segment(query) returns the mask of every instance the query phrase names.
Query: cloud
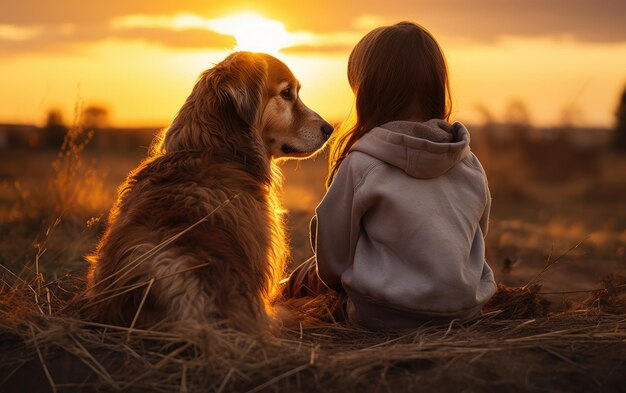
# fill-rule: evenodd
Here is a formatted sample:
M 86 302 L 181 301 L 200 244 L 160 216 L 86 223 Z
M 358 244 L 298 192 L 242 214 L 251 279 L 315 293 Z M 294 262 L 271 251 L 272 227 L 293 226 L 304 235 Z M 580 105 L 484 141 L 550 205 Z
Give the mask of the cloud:
M 199 13 L 203 12 L 205 8 L 212 8 L 203 2 L 195 0 L 160 1 L 148 0 L 116 0 L 98 1 L 72 0 L 21 0 L 11 2 L 10 6 L 0 5 L 0 24 L 30 25 L 55 24 L 104 24 L 116 17 L 133 14 L 147 14 L 151 15 L 166 14 L 171 14 L 185 10 L 194 10 Z
M 156 15 L 136 14 L 126 15 L 114 18 L 108 23 L 114 30 L 120 30 L 130 28 L 155 28 L 168 29 L 177 31 L 192 28 L 211 28 L 211 20 L 194 14 L 182 13 L 172 15 Z
M 50 53 L 75 50 L 83 44 L 96 42 L 108 39 L 115 39 L 127 41 L 141 41 L 177 49 L 232 48 L 236 43 L 233 36 L 221 34 L 213 31 L 193 26 L 177 29 L 166 26 L 133 24 L 123 28 L 108 23 L 75 25 L 70 23 L 52 25 L 42 25 L 25 27 L 12 25 L 0 25 L 0 53 L 7 55 L 16 55 L 37 52 Z
M 237 40 L 237 47 L 246 50 L 248 45 L 254 50 L 254 46 L 264 46 L 258 41 L 266 41 L 269 46 L 273 45 L 283 52 L 303 52 L 312 53 L 345 52 L 354 46 L 367 30 L 371 26 L 384 22 L 382 18 L 366 15 L 355 19 L 352 24 L 357 30 L 336 31 L 315 33 L 311 31 L 300 30 L 296 31 L 288 31 L 282 22 L 263 17 L 253 13 L 240 13 L 221 18 L 211 19 L 188 13 L 180 13 L 172 15 L 149 15 L 139 14 L 127 15 L 112 19 L 109 24 L 114 30 L 123 31 L 130 29 L 168 29 L 174 31 L 185 31 L 189 29 L 206 29 L 226 35 L 234 35 Z
M 110 37 L 131 40 L 139 40 L 154 43 L 172 48 L 181 49 L 200 49 L 217 48 L 221 49 L 228 48 L 232 48 L 236 43 L 234 37 L 217 33 L 204 29 L 193 28 L 182 30 L 172 31 L 156 28 L 136 28 L 132 29 L 126 29 L 110 35 Z
M 354 34 L 347 32 L 316 34 L 306 31 L 287 31 L 283 23 L 251 13 L 241 13 L 222 18 L 211 19 L 189 13 L 180 13 L 169 15 L 156 15 L 132 14 L 116 17 L 104 23 L 78 24 L 67 23 L 52 25 L 21 26 L 17 25 L 0 25 L 0 52 L 6 54 L 20 54 L 32 52 L 58 52 L 64 50 L 74 50 L 82 44 L 109 39 L 116 39 L 126 41 L 143 41 L 178 49 L 196 48 L 201 49 L 220 48 L 274 52 L 286 47 L 295 47 L 294 51 L 324 52 L 336 47 L 347 48 L 355 39 Z
M 285 30 L 285 52 L 315 52 L 326 53 L 347 51 L 370 29 L 404 20 L 415 21 L 430 29 L 436 36 L 468 43 L 476 42 L 491 43 L 505 37 L 529 38 L 538 37 L 564 37 L 581 42 L 604 43 L 626 42 L 626 24 L 623 20 L 626 10 L 626 0 L 605 0 L 598 2 L 583 0 L 530 0 L 515 2 L 496 0 L 441 0 L 435 1 L 417 0 L 410 2 L 399 0 L 350 0 L 339 2 L 334 0 L 294 1 L 265 0 L 257 10 L 280 25 L 276 28 Z M 124 40 L 140 40 L 173 48 L 228 48 L 234 45 L 233 33 L 216 24 L 226 16 L 250 8 L 248 0 L 235 0 L 211 4 L 198 0 L 181 0 L 174 2 L 162 2 L 150 0 L 110 0 L 85 4 L 84 0 L 19 0 L 0 10 L 0 52 L 6 55 L 37 51 L 48 52 L 71 49 L 83 43 L 113 38 Z
M 24 27 L 7 24 L 0 24 L 0 40 L 15 41 L 22 41 L 30 39 L 35 36 L 40 32 L 40 28 L 36 27 Z
M 291 32 L 286 30 L 284 23 L 264 17 L 258 14 L 249 13 L 238 13 L 221 18 L 209 19 L 195 14 L 183 13 L 172 15 L 152 15 L 136 14 L 115 18 L 109 23 L 112 28 L 119 31 L 123 31 L 130 28 L 159 29 L 168 29 L 174 31 L 185 31 L 190 29 L 207 30 L 227 36 L 233 36 L 236 40 L 236 49 L 241 50 L 264 51 L 271 53 L 278 51 L 282 48 L 300 45 L 317 44 L 319 40 L 317 36 L 311 32 L 301 31 Z
M 321 33 L 315 34 L 313 39 L 304 42 L 289 46 L 282 50 L 282 52 L 289 53 L 344 53 L 350 51 L 368 30 L 360 30 L 358 31 L 341 31 L 326 33 Z
M 623 19 L 626 14 L 626 1 L 622 0 L 533 0 L 513 1 L 491 0 L 411 0 L 352 0 L 339 2 L 334 0 L 296 1 L 264 0 L 264 7 L 276 11 L 266 16 L 286 21 L 288 25 L 320 33 L 341 30 L 350 25 L 354 30 L 364 29 L 368 30 L 377 26 L 408 20 L 419 23 L 439 34 L 459 37 L 471 41 L 495 41 L 498 37 L 513 36 L 519 37 L 568 36 L 582 42 L 626 42 L 626 24 Z M 244 0 L 229 0 L 233 7 L 243 4 Z
M 356 29 L 361 29 L 369 30 L 375 28 L 379 26 L 387 25 L 393 22 L 381 16 L 368 14 L 364 14 L 352 20 L 351 25 Z
M 20 0 L 11 2 L 10 6 L 0 6 L 0 24 L 23 26 L 51 24 L 105 24 L 111 20 L 128 15 L 137 14 L 152 16 L 169 15 L 186 12 L 210 19 L 220 18 L 226 15 L 247 10 L 259 12 L 272 19 L 283 21 L 289 31 L 303 30 L 318 33 L 326 33 L 351 28 L 355 30 L 369 29 L 382 23 L 393 23 L 403 20 L 415 21 L 440 34 L 459 36 L 469 40 L 489 41 L 501 36 L 570 36 L 580 41 L 597 42 L 611 42 L 626 41 L 626 24 L 623 19 L 626 14 L 626 0 L 604 0 L 596 2 L 589 0 L 535 0 L 513 1 L 491 0 L 412 0 L 347 0 L 343 1 L 329 0 L 301 1 L 265 0 L 251 7 L 251 0 L 236 0 L 207 2 L 202 0 L 157 1 L 151 0 L 109 0 L 100 2 L 79 0 Z
M 317 45 L 304 44 L 300 45 L 297 45 L 284 48 L 281 52 L 293 54 L 297 54 L 301 53 L 308 54 L 317 54 L 321 53 L 326 54 L 337 54 L 349 52 L 353 47 L 353 45 L 341 44 L 327 44 Z

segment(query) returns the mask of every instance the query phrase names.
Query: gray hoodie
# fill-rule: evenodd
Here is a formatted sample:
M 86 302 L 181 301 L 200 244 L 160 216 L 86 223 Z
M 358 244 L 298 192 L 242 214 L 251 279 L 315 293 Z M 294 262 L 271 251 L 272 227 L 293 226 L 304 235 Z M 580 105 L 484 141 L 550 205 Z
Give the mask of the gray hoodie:
M 484 170 L 469 146 L 469 133 L 461 123 L 449 124 L 442 120 L 435 119 L 422 123 L 394 121 L 373 129 L 362 137 L 342 163 L 330 188 L 316 210 L 317 222 L 316 251 L 318 275 L 328 287 L 345 289 L 348 296 L 348 319 L 370 328 L 409 328 L 431 319 L 467 319 L 478 315 L 483 305 L 494 293 L 496 288 L 492 271 L 485 261 L 484 240 L 487 230 L 491 199 Z

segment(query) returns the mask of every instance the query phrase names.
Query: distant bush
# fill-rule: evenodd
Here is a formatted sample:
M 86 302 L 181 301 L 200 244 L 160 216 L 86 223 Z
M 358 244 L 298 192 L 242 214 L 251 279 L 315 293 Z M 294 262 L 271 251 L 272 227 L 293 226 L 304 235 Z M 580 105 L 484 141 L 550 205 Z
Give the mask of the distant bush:
M 626 150 L 626 87 L 622 94 L 621 98 L 616 114 L 616 125 L 614 143 L 616 147 L 621 149 Z
M 44 143 L 48 146 L 58 148 L 62 146 L 64 139 L 68 129 L 63 122 L 63 117 L 61 111 L 57 109 L 52 109 L 47 112 L 46 124 L 44 130 L 45 134 Z

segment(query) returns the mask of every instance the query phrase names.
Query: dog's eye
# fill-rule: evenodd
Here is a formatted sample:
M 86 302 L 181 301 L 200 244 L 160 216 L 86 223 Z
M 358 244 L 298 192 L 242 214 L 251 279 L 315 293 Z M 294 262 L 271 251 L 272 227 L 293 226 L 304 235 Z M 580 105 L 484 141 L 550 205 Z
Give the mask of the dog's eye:
M 281 91 L 281 96 L 286 99 L 290 99 L 292 98 L 291 93 L 291 88 L 289 87 Z

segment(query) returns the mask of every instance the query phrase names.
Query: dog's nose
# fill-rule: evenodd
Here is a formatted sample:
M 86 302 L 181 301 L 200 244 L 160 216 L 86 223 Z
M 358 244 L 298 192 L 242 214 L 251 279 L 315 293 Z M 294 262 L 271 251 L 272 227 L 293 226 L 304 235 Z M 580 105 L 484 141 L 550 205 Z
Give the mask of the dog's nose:
M 330 124 L 328 122 L 324 122 L 321 127 L 321 129 L 322 133 L 326 136 L 327 140 L 331 135 L 334 129 L 334 127 Z

